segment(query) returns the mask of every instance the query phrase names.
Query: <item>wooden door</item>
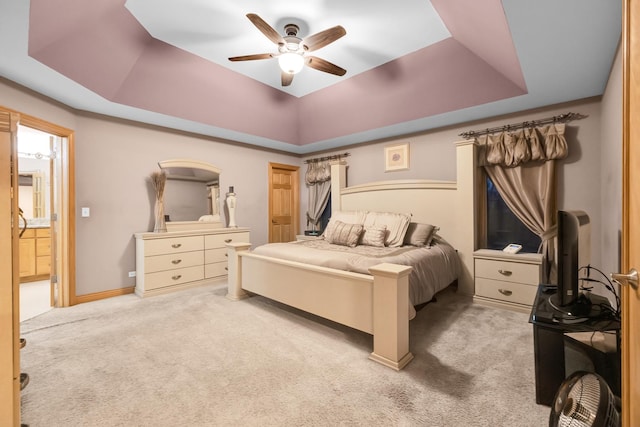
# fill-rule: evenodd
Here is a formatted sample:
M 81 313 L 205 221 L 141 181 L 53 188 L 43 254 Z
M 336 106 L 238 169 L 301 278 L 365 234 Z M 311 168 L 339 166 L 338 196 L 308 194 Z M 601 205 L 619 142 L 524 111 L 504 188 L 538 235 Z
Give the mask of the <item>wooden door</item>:
M 4 112 L 0 112 L 0 193 L 6 197 L 0 197 L 0 267 L 0 420 L 7 425 L 19 425 L 20 419 L 20 395 L 19 380 L 20 370 L 19 335 L 19 271 L 18 256 L 13 256 L 19 254 L 19 229 L 17 195 L 17 155 L 16 138 L 18 115 Z
M 299 225 L 299 167 L 273 163 L 269 163 L 269 242 L 287 242 L 295 240 Z
M 622 234 L 622 273 L 626 273 L 632 268 L 640 269 L 640 116 L 640 5 L 637 1 L 625 0 L 623 20 L 623 179 Z M 622 422 L 623 427 L 640 426 L 640 291 L 626 284 L 622 290 Z

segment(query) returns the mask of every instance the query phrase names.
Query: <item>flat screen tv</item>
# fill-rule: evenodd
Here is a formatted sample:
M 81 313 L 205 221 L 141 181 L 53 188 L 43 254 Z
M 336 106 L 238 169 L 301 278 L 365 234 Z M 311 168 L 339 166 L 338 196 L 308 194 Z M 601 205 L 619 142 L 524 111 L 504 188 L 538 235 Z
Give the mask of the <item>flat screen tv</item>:
M 557 215 L 557 292 L 548 299 L 552 306 L 559 311 L 569 315 L 579 315 L 584 314 L 584 305 L 579 297 L 579 269 L 590 264 L 590 223 L 588 215 L 582 211 L 568 211 L 558 210 Z

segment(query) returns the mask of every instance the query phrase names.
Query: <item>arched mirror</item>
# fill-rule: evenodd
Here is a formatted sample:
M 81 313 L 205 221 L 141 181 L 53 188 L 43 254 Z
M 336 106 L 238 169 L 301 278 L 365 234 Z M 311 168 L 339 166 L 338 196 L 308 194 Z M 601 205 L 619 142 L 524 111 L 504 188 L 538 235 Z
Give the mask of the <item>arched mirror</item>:
M 167 178 L 164 193 L 164 209 L 167 231 L 176 231 L 209 228 L 216 228 L 223 227 L 220 214 L 220 169 L 208 163 L 200 161 L 187 159 L 174 159 L 158 162 L 160 169 L 165 172 Z

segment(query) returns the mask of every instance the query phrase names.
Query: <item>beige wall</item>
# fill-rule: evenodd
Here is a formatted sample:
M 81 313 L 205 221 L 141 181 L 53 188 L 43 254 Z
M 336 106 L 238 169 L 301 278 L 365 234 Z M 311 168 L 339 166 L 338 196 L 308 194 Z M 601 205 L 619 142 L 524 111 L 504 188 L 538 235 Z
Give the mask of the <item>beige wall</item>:
M 349 186 L 366 182 L 396 179 L 422 179 L 455 180 L 455 151 L 454 142 L 461 140 L 461 132 L 544 118 L 569 112 L 581 113 L 589 117 L 568 123 L 566 134 L 570 150 L 569 156 L 558 163 L 558 205 L 559 209 L 583 210 L 589 214 L 592 226 L 592 242 L 591 254 L 592 264 L 609 273 L 617 259 L 617 248 L 609 238 L 619 227 L 619 217 L 602 208 L 602 201 L 607 198 L 619 213 L 621 202 L 619 177 L 609 177 L 613 168 L 619 176 L 620 157 L 614 154 L 621 145 L 621 139 L 617 135 L 621 130 L 621 78 L 619 65 L 613 71 L 606 98 L 606 114 L 602 113 L 604 102 L 594 98 L 493 118 L 489 120 L 436 130 L 397 139 L 374 142 L 325 154 L 337 154 L 347 151 L 352 155 L 346 159 L 349 165 L 348 174 Z M 410 143 L 410 170 L 384 173 L 384 145 L 406 141 Z M 306 212 L 307 194 L 301 196 L 304 205 L 300 212 Z M 608 159 L 608 163 L 603 163 L 603 159 Z M 605 185 L 604 179 L 611 181 Z M 303 181 L 302 188 L 306 191 Z M 609 151 L 611 145 L 614 149 Z
M 81 295 L 135 285 L 135 279 L 127 278 L 127 272 L 135 270 L 133 233 L 153 229 L 152 190 L 146 179 L 156 169 L 158 160 L 173 158 L 192 158 L 209 162 L 222 169 L 221 187 L 223 191 L 233 184 L 238 195 L 237 221 L 239 225 L 251 227 L 253 244 L 264 244 L 268 238 L 267 210 L 268 206 L 267 181 L 268 162 L 276 162 L 301 166 L 301 229 L 306 228 L 305 215 L 308 195 L 304 183 L 305 166 L 297 156 L 271 152 L 140 124 L 80 113 L 0 78 L 0 104 L 74 130 L 76 134 L 76 204 L 78 211 L 76 228 L 77 294 Z M 374 181 L 417 178 L 455 180 L 455 142 L 461 139 L 458 134 L 464 131 L 547 117 L 571 111 L 588 115 L 586 119 L 570 123 L 568 133 L 571 154 L 559 167 L 559 207 L 565 209 L 582 209 L 589 213 L 593 225 L 592 262 L 607 272 L 617 266 L 617 232 L 619 228 L 620 194 L 619 173 L 616 168 L 620 165 L 621 88 L 620 63 L 617 59 L 603 100 L 591 99 L 466 124 L 390 140 L 372 142 L 339 150 L 333 153 L 349 152 L 349 186 Z M 384 173 L 384 145 L 408 140 L 411 152 L 411 170 Z M 83 218 L 78 214 L 81 207 L 91 207 L 91 217 Z M 615 213 L 607 208 L 608 203 L 615 208 Z
M 601 247 L 603 272 L 607 273 L 620 271 L 620 235 L 622 224 L 622 131 L 622 95 L 623 91 L 622 74 L 622 56 L 619 48 L 602 102 L 601 165 L 600 207 L 602 220 L 602 233 L 597 244 Z
M 128 278 L 128 271 L 135 271 L 135 248 L 133 233 L 153 230 L 153 192 L 147 180 L 150 173 L 158 169 L 157 161 L 173 158 L 191 158 L 211 163 L 222 170 L 220 182 L 223 191 L 233 184 L 237 195 L 236 223 L 251 228 L 253 244 L 262 244 L 268 240 L 267 212 L 268 208 L 268 162 L 299 165 L 300 157 L 286 155 L 144 125 L 74 111 L 0 78 L 0 104 L 7 107 L 71 129 L 75 131 L 76 179 L 76 281 L 77 296 L 136 285 L 135 278 Z M 91 208 L 91 215 L 88 219 L 80 216 L 81 207 Z

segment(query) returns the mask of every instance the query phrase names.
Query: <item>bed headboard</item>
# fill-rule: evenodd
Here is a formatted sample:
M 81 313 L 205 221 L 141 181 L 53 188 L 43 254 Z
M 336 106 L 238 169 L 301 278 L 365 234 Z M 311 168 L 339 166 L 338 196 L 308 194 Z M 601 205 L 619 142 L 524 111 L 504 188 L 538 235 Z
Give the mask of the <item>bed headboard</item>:
M 474 295 L 473 274 L 473 252 L 476 248 L 476 183 L 478 176 L 474 143 L 467 141 L 456 143 L 457 165 L 456 181 L 408 180 L 383 181 L 346 187 L 346 161 L 335 162 L 332 166 L 332 210 L 362 210 L 382 212 L 399 212 L 412 214 L 412 222 L 428 223 L 440 227 L 439 234 L 458 250 L 464 267 L 458 282 L 458 291 L 468 295 Z

